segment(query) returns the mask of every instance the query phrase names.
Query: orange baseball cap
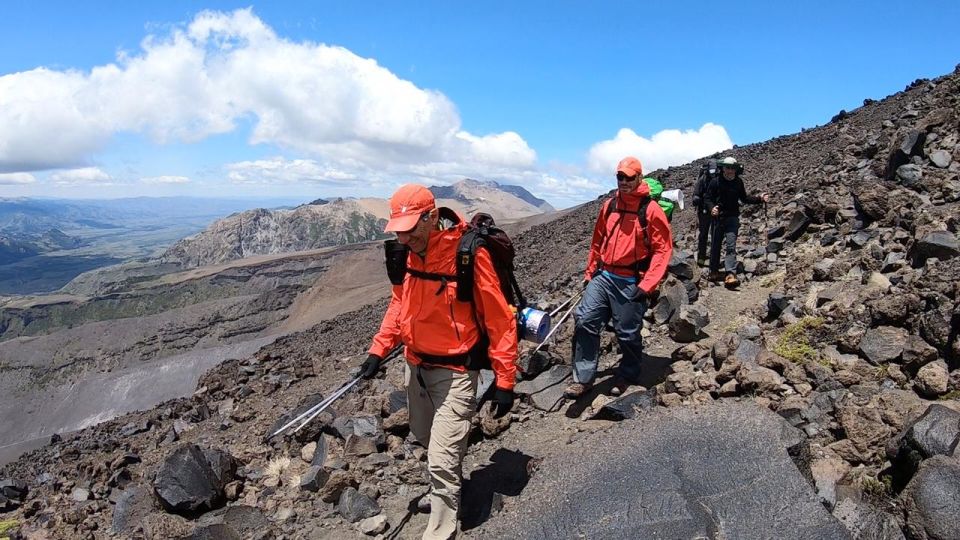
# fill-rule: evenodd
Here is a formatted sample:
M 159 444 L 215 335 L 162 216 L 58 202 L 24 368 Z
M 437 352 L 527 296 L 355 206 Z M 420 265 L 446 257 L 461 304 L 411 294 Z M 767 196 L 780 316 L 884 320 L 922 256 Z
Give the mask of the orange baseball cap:
M 642 166 L 640 161 L 635 157 L 629 156 L 621 160 L 618 165 L 617 170 L 618 173 L 622 172 L 628 176 L 634 177 L 635 176 L 642 176 Z
M 385 232 L 399 232 L 410 231 L 417 225 L 417 221 L 422 213 L 435 208 L 435 199 L 432 193 L 424 186 L 417 184 L 405 184 L 399 188 L 390 199 L 390 218 L 385 228 Z

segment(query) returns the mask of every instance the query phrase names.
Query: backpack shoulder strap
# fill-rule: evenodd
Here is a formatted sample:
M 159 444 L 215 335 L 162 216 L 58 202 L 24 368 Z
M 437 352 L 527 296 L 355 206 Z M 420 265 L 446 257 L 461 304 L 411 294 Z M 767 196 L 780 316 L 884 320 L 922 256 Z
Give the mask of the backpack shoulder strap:
M 648 258 L 652 257 L 651 243 L 648 228 L 648 215 L 647 217 L 648 208 L 652 199 L 650 197 L 646 197 L 641 203 L 638 209 L 638 216 L 641 226 L 641 233 L 646 250 Z
M 477 248 L 485 242 L 477 228 L 471 226 L 467 228 L 460 240 L 456 256 L 457 299 L 460 301 L 469 302 L 473 302 L 473 292 L 475 281 L 475 261 Z

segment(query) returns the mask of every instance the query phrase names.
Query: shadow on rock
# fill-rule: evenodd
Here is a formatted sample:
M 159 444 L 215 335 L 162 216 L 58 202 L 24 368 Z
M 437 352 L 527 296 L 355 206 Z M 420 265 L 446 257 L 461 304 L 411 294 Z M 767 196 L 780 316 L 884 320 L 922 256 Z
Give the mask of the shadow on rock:
M 599 395 L 610 395 L 614 380 L 613 376 L 602 379 L 608 375 L 614 375 L 617 368 L 609 368 L 597 373 L 597 379 L 601 381 L 594 385 L 591 390 L 570 404 L 564 414 L 569 418 L 579 418 L 586 409 L 590 407 Z M 669 373 L 672 360 L 669 356 L 657 356 L 644 354 L 641 366 L 641 375 L 638 384 L 649 389 L 664 381 Z
M 503 501 L 502 496 L 518 496 L 526 486 L 530 477 L 529 468 L 532 457 L 517 451 L 499 449 L 491 457 L 492 463 L 472 473 L 469 480 L 465 481 L 462 494 L 461 517 L 463 530 L 469 530 L 482 524 L 492 515 L 502 508 Z

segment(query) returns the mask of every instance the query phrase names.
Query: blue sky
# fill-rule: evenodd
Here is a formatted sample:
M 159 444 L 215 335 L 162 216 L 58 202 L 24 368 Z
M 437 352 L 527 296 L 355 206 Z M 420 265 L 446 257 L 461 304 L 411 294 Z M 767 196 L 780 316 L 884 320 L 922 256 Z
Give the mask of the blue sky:
M 684 163 L 734 144 L 748 144 L 825 123 L 835 113 L 899 91 L 916 78 L 946 75 L 960 60 L 960 2 L 655 2 L 417 2 L 273 2 L 266 4 L 167 2 L 141 5 L 112 2 L 0 2 L 0 196 L 111 197 L 142 195 L 246 196 L 250 197 L 387 196 L 400 182 L 450 183 L 466 176 L 522 185 L 560 207 L 591 199 L 614 185 L 612 170 L 618 158 L 634 153 L 650 168 Z

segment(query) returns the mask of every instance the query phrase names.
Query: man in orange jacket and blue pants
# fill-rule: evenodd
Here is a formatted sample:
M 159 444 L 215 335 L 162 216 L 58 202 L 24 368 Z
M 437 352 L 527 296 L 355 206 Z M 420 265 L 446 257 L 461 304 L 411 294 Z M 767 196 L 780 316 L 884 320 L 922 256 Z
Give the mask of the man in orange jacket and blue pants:
M 600 333 L 611 318 L 623 356 L 611 390 L 612 395 L 620 395 L 632 384 L 638 384 L 641 369 L 642 345 L 641 331 L 650 296 L 664 278 L 672 253 L 671 229 L 665 214 L 656 202 L 650 203 L 650 188 L 643 180 L 641 161 L 634 157 L 627 157 L 620 161 L 617 170 L 618 189 L 615 195 L 603 203 L 595 226 L 585 274 L 583 298 L 574 313 L 575 325 L 573 360 L 573 381 L 564 392 L 567 398 L 577 398 L 589 391 L 596 375 L 599 355 Z
M 433 194 L 423 186 L 409 183 L 399 188 L 390 200 L 391 215 L 384 231 L 396 233 L 398 242 L 408 248 L 405 273 L 400 284 L 394 281 L 390 303 L 361 373 L 366 379 L 374 376 L 386 354 L 401 342 L 405 345 L 405 376 L 411 432 L 427 449 L 431 488 L 430 500 L 431 514 L 423 539 L 447 539 L 456 537 L 461 483 L 462 464 L 475 411 L 478 373 L 475 359 L 487 355 L 496 375 L 495 416 L 502 416 L 512 408 L 517 356 L 517 327 L 515 315 L 503 295 L 489 252 L 479 248 L 475 255 L 473 302 L 457 300 L 456 255 L 460 240 L 467 227 L 464 219 L 451 210 L 437 208 Z M 442 228 L 441 214 L 454 224 Z

